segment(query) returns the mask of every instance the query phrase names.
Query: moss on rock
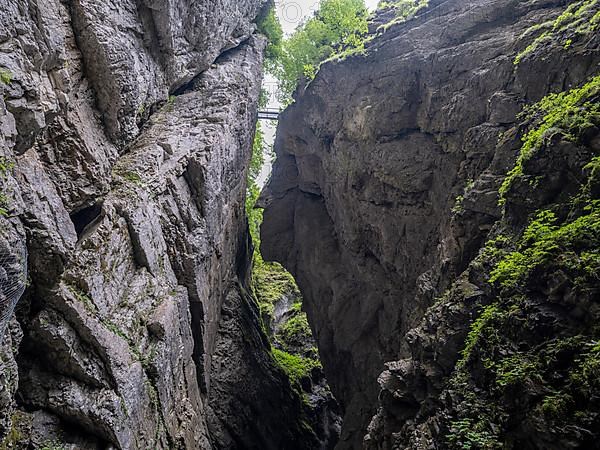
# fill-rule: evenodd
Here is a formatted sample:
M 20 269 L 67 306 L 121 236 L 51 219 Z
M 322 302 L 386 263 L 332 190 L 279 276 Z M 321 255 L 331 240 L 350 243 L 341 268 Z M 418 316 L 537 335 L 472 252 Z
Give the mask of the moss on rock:
M 448 419 L 446 439 L 451 449 L 478 449 L 517 448 L 505 439 L 506 433 L 518 427 L 528 433 L 544 432 L 544 439 L 588 445 L 593 441 L 593 431 L 600 427 L 600 406 L 596 400 L 600 391 L 597 374 L 600 369 L 600 329 L 597 325 L 597 301 L 600 295 L 600 162 L 597 154 L 579 167 L 584 176 L 574 194 L 567 198 L 559 196 L 530 215 L 524 227 L 510 227 L 506 209 L 502 227 L 508 232 L 488 241 L 475 263 L 479 268 L 490 267 L 486 275 L 492 289 L 491 302 L 480 306 L 469 332 L 449 387 L 455 402 Z M 530 175 L 524 162 L 532 153 L 544 148 L 548 157 L 557 147 L 544 147 L 544 136 L 551 132 L 559 137 L 586 146 L 580 140 L 586 129 L 598 136 L 598 96 L 600 92 L 600 77 L 596 77 L 580 88 L 547 97 L 528 111 L 530 119 L 535 125 L 525 136 L 520 158 L 501 189 L 506 200 L 511 200 L 512 188 L 518 177 Z

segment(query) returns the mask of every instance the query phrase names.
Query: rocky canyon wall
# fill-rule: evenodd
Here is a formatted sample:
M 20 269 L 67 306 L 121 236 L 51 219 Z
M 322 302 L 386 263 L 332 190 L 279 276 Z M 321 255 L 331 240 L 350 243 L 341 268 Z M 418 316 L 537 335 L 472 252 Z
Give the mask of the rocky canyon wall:
M 568 197 L 587 185 L 584 168 L 598 152 L 598 116 L 593 114 L 583 120 L 585 133 L 573 132 L 569 121 L 552 123 L 555 136 L 538 158 L 523 171 L 528 182 L 514 183 L 500 206 L 501 184 L 521 153 L 522 137 L 545 116 L 567 114 L 549 99 L 533 119 L 518 114 L 550 93 L 567 92 L 588 82 L 599 70 L 598 2 L 549 0 L 433 0 L 409 20 L 386 27 L 389 11 L 376 18 L 364 53 L 324 63 L 313 81 L 296 91 L 295 102 L 281 116 L 275 148 L 277 156 L 271 180 L 260 197 L 265 208 L 261 248 L 264 258 L 279 261 L 295 275 L 305 300 L 304 306 L 319 346 L 326 375 L 345 412 L 340 448 L 418 449 L 445 448 L 583 448 L 594 440 L 594 424 L 572 424 L 583 434 L 563 429 L 542 413 L 548 397 L 561 390 L 534 371 L 518 379 L 520 388 L 504 391 L 499 367 L 523 368 L 526 350 L 535 354 L 555 336 L 585 336 L 581 342 L 595 342 L 587 321 L 577 314 L 594 314 L 593 301 L 598 299 L 598 280 L 587 281 L 589 289 L 566 305 L 552 296 L 567 296 L 573 275 L 564 277 L 560 295 L 545 285 L 558 276 L 548 267 L 538 272 L 545 286 L 534 289 L 521 280 L 519 299 L 536 300 L 510 308 L 502 303 L 500 318 L 518 309 L 521 315 L 510 325 L 497 326 L 494 333 L 511 337 L 481 364 L 458 361 L 473 349 L 484 319 L 478 319 L 484 306 L 508 295 L 490 276 L 501 257 L 483 253 L 484 242 L 501 234 L 507 239 L 507 251 L 518 249 L 520 236 L 539 210 L 552 207 L 562 219 L 568 216 Z M 566 115 L 575 117 L 598 104 L 597 88 L 587 88 L 588 95 Z M 572 352 L 569 369 L 553 380 L 569 378 L 587 352 Z M 573 402 L 564 412 L 580 409 L 591 418 L 598 405 Z M 468 392 L 475 392 L 487 401 L 465 402 Z M 535 324 L 528 332 L 514 331 L 524 322 Z M 588 235 L 588 250 L 597 255 L 598 247 Z M 492 388 L 494 373 L 503 389 Z M 567 327 L 559 326 L 560 318 L 572 320 Z M 465 349 L 468 332 L 473 346 Z M 491 419 L 483 412 L 497 411 Z M 517 417 L 529 420 L 524 426 Z
M 255 34 L 255 23 L 267 4 L 258 0 L 203 2 L 182 0 L 154 1 L 9 0 L 0 6 L 0 66 L 2 76 L 0 106 L 2 197 L 1 229 L 2 281 L 10 274 L 4 259 L 22 266 L 20 283 L 28 286 L 2 340 L 0 371 L 0 429 L 4 448 L 127 449 L 294 448 L 295 442 L 309 442 L 311 432 L 298 423 L 302 402 L 273 360 L 253 299 L 245 292 L 251 252 L 243 204 L 260 88 L 265 39 Z

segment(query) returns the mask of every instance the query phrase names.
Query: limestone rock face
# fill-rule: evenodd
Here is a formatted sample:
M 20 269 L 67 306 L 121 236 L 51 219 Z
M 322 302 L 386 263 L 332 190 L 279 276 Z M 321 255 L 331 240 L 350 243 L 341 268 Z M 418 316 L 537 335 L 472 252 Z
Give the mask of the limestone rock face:
M 163 100 L 199 73 L 207 69 L 217 56 L 248 38 L 255 28 L 248 19 L 256 18 L 263 1 L 259 0 L 197 2 L 186 0 L 170 0 L 166 1 L 150 0 L 137 1 L 133 0 L 101 2 L 76 0 L 69 3 L 76 40 L 82 51 L 88 77 L 96 92 L 98 104 L 110 136 L 118 142 L 126 141 L 137 133 L 139 121 L 145 117 L 149 108 L 159 100 Z
M 256 305 L 242 293 L 248 274 L 250 247 L 245 214 L 246 174 L 250 159 L 262 73 L 264 38 L 254 35 L 254 23 L 264 1 L 117 1 L 113 2 L 8 0 L 0 6 L 0 143 L 1 233 L 27 245 L 29 284 L 0 345 L 0 434 L 9 448 L 40 448 L 53 441 L 68 449 L 131 449 L 292 448 L 289 443 L 306 441 L 297 419 L 302 402 L 272 358 L 257 316 Z M 2 257 L 12 250 L 1 246 Z M 257 402 L 249 412 L 240 409 Z M 289 420 L 281 422 L 281 410 Z
M 408 333 L 422 321 L 425 311 L 469 265 L 502 212 L 498 205 L 498 189 L 521 146 L 517 115 L 525 104 L 537 101 L 549 92 L 559 92 L 581 84 L 598 70 L 598 32 L 573 34 L 571 43 L 564 44 L 570 34 L 547 38 L 515 63 L 515 58 L 538 36 L 532 26 L 553 20 L 565 10 L 562 1 L 472 0 L 433 0 L 415 18 L 388 28 L 366 45 L 366 54 L 324 64 L 314 80 L 296 93 L 296 101 L 281 115 L 275 149 L 277 156 L 271 180 L 260 196 L 265 210 L 261 246 L 264 259 L 279 261 L 295 275 L 305 300 L 305 306 L 319 346 L 326 375 L 345 412 L 340 448 L 360 448 L 372 416 L 379 406 L 384 427 L 373 423 L 368 445 L 372 448 L 443 448 L 444 440 L 411 441 L 393 438 L 407 420 L 414 420 L 421 407 L 440 400 L 434 394 L 426 395 L 430 384 L 441 383 L 458 359 L 472 315 L 468 307 L 451 314 L 446 309 L 430 316 L 417 335 Z M 483 295 L 479 286 L 466 283 L 467 298 Z M 426 335 L 422 350 L 415 350 L 415 340 Z M 419 366 L 418 356 L 428 357 L 426 366 Z M 586 13 L 596 14 L 594 4 Z
M 73 216 L 77 240 L 55 285 L 44 287 L 43 306 L 35 304 L 40 300 L 31 297 L 32 307 L 43 308 L 36 314 L 29 313 L 24 348 L 21 386 L 25 404 L 52 412 L 60 417 L 80 424 L 84 429 L 123 448 L 210 446 L 200 388 L 211 379 L 203 364 L 216 335 L 226 280 L 237 276 L 233 270 L 239 247 L 246 241 L 243 216 L 244 176 L 252 136 L 253 102 L 258 93 L 262 42 L 253 42 L 241 46 L 232 56 L 221 59 L 215 68 L 197 78 L 192 88 L 152 116 L 147 128 L 114 167 L 113 189 L 95 206 Z M 72 348 L 76 357 L 63 359 Z M 210 179 L 209 173 L 225 175 Z M 197 288 L 201 280 L 204 293 Z M 192 329 L 199 335 L 194 341 Z

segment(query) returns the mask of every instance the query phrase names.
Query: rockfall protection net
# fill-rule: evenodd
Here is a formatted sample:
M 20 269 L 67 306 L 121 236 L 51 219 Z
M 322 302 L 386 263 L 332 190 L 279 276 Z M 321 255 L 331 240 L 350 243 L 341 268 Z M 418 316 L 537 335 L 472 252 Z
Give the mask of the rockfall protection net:
M 18 301 L 25 289 L 27 281 L 27 250 L 24 242 L 10 242 L 0 238 L 0 343 L 2 340 L 7 326 L 12 316 L 15 307 Z

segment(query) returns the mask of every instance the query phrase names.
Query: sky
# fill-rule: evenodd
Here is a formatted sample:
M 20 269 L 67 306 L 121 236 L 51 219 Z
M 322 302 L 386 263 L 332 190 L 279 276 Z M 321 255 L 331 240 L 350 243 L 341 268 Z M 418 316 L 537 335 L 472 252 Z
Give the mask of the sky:
M 318 8 L 319 0 L 275 0 L 276 11 L 285 34 L 290 35 L 302 21 L 307 17 L 311 16 L 314 11 Z M 274 78 L 266 73 L 263 87 L 271 94 L 268 108 L 279 109 L 279 104 L 273 95 L 276 88 L 276 82 Z M 276 124 L 270 121 L 262 121 L 262 127 L 267 145 L 271 146 L 273 144 L 276 130 Z M 258 185 L 262 187 L 268 179 L 271 171 L 272 161 L 271 156 L 265 156 L 265 163 L 257 180 Z M 365 0 L 365 4 L 370 11 L 375 10 L 379 0 Z

